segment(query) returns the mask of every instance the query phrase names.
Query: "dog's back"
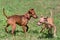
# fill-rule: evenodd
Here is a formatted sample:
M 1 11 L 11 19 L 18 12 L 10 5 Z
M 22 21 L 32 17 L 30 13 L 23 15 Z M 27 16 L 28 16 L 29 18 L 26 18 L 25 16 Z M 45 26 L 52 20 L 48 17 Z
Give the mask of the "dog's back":
M 12 15 L 14 16 L 9 16 L 9 18 L 7 20 L 8 24 L 14 24 L 15 23 L 21 25 L 25 25 L 23 24 L 27 22 L 27 19 L 23 16 L 25 15 Z

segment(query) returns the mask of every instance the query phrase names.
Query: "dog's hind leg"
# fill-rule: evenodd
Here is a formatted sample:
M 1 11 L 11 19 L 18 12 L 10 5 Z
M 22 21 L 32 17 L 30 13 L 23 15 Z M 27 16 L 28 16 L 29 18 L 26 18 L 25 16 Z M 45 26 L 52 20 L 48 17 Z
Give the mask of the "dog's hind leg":
M 10 25 L 8 23 L 5 28 L 5 31 L 8 33 L 7 27 Z
M 54 35 L 52 36 L 57 37 L 56 32 L 56 27 L 57 26 L 53 25 L 54 31 Z

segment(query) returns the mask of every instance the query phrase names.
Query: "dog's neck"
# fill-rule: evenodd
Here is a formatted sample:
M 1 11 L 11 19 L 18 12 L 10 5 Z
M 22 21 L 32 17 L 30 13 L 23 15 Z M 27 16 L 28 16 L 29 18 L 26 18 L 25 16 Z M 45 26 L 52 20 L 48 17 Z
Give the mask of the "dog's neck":
M 29 21 L 31 17 L 31 14 L 30 13 L 27 13 L 24 15 Z

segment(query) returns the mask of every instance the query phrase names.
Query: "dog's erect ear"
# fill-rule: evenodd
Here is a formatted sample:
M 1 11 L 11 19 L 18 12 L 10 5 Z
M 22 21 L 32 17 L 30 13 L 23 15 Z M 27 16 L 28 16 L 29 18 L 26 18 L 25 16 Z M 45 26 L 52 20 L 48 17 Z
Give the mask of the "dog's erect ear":
M 32 14 L 30 13 L 32 12 L 28 11 L 29 14 Z
M 45 17 L 48 18 L 48 16 Z
M 48 17 L 48 16 L 44 18 L 45 19 L 49 18 Z
M 35 9 L 30 9 L 33 10 Z
M 31 12 L 35 9 L 31 9 L 27 12 L 31 14 Z
M 41 13 L 41 16 L 39 17 L 44 17 Z

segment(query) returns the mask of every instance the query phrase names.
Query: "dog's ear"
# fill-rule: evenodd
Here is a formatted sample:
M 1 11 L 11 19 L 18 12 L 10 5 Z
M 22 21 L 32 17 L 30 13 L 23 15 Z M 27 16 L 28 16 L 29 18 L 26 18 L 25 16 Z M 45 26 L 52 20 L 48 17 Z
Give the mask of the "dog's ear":
M 32 14 L 30 13 L 32 12 L 28 11 L 29 14 Z
M 29 10 L 35 10 L 33 8 Z
M 45 17 L 48 18 L 48 16 Z
M 34 11 L 35 10 L 33 8 L 29 10 L 28 13 L 31 14 L 33 10 Z
M 39 17 L 44 17 L 41 13 L 41 16 Z
M 45 19 L 49 18 L 47 17 L 49 16 L 45 17 L 43 18 Z

